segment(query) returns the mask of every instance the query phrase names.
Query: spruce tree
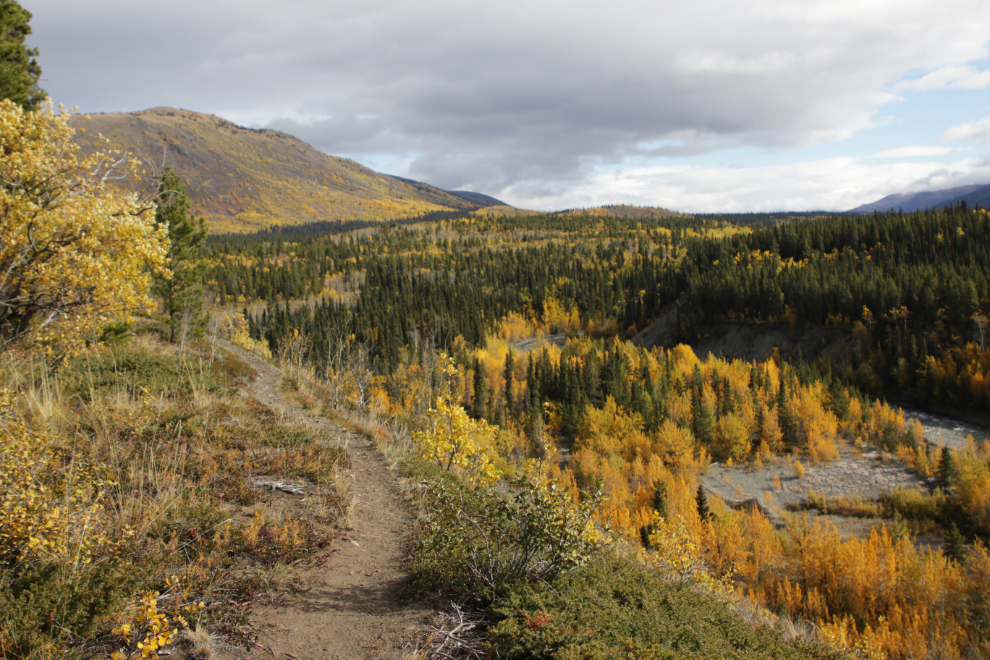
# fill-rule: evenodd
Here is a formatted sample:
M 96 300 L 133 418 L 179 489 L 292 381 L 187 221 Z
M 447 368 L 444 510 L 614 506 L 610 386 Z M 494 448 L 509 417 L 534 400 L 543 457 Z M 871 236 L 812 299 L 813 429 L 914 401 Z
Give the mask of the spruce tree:
M 513 354 L 511 349 L 507 354 L 504 370 L 505 391 L 504 393 L 506 414 L 509 419 L 515 418 L 515 406 L 512 392 L 513 388 L 515 367 Z
M 36 109 L 41 102 L 47 96 L 46 92 L 38 87 L 41 69 L 36 60 L 38 52 L 36 48 L 27 48 L 24 43 L 25 37 L 31 34 L 29 23 L 32 15 L 14 0 L 0 0 L 0 98 L 8 99 L 28 110 Z
M 955 475 L 955 468 L 953 458 L 949 447 L 942 447 L 939 463 L 937 469 L 937 485 L 944 490 L 950 488 L 954 485 Z
M 961 564 L 965 562 L 967 555 L 965 547 L 965 541 L 956 524 L 952 521 L 947 529 L 944 537 L 945 543 L 943 547 L 943 552 L 946 558 Z
M 715 422 L 713 413 L 703 402 L 700 386 L 693 389 L 692 398 L 692 431 L 696 439 L 705 446 L 710 446 L 714 439 L 714 432 Z
M 703 486 L 699 485 L 696 496 L 696 501 L 699 517 L 703 522 L 709 520 L 711 517 L 711 512 L 707 501 L 707 497 Z
M 189 201 L 185 186 L 181 182 L 179 175 L 167 167 L 160 180 L 157 197 L 158 205 L 155 216 L 156 226 L 166 228 L 170 241 L 166 264 L 171 272 L 171 279 L 156 275 L 153 286 L 154 293 L 161 298 L 164 311 L 167 316 L 170 333 L 169 341 L 174 343 L 177 338 L 177 332 L 186 322 L 191 336 L 199 337 L 203 335 L 208 316 L 203 309 L 203 275 L 206 263 L 200 258 L 208 234 L 203 218 L 196 218 L 189 214 Z
M 476 358 L 474 370 L 474 398 L 473 415 L 475 419 L 487 419 L 488 415 L 488 398 L 486 370 L 483 362 Z
M 776 405 L 778 417 L 778 422 L 784 444 L 789 447 L 795 444 L 795 437 L 794 421 L 789 407 L 786 386 L 782 378 L 780 384 L 777 396 Z

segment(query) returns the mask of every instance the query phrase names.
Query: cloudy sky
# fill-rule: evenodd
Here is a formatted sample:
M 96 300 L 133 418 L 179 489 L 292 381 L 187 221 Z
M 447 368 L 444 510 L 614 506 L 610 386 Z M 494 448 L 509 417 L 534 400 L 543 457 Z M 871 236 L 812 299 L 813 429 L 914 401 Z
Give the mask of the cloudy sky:
M 172 0 L 167 3 L 124 0 L 20 0 L 34 14 L 30 44 L 39 48 L 44 87 L 55 101 L 83 112 L 130 111 L 165 105 L 212 113 L 243 125 L 274 127 L 296 135 L 327 153 L 349 157 L 376 169 L 447 188 L 481 191 L 519 206 L 546 210 L 619 203 L 661 206 L 686 211 L 844 210 L 892 193 L 990 182 L 990 0 L 597 0 L 346 0 Z

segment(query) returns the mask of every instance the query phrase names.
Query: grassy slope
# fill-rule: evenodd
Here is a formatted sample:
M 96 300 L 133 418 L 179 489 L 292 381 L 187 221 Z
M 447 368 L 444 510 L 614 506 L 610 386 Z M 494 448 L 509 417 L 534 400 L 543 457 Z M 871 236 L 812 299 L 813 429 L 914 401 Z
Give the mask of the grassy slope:
M 249 232 L 275 225 L 293 225 L 319 221 L 392 219 L 441 210 L 475 210 L 479 205 L 428 185 L 374 172 L 350 160 L 330 156 L 289 135 L 275 131 L 246 129 L 212 115 L 168 108 L 157 108 L 140 112 L 100 114 L 72 120 L 75 126 L 86 130 L 77 138 L 84 151 L 93 150 L 97 134 L 110 139 L 112 145 L 160 167 L 163 161 L 174 168 L 188 183 L 194 213 L 206 217 L 212 232 Z M 127 183 L 147 189 L 150 178 L 140 183 Z
M 236 358 L 202 343 L 183 348 L 160 343 L 155 332 L 143 333 L 121 346 L 102 348 L 70 360 L 52 377 L 30 356 L 7 353 L 0 362 L 0 394 L 12 403 L 0 416 L 0 500 L 0 622 L 0 658 L 106 657 L 115 649 L 127 657 L 141 656 L 135 645 L 149 635 L 152 622 L 140 619 L 139 595 L 158 591 L 157 607 L 182 645 L 251 645 L 255 634 L 248 619 L 253 604 L 277 601 L 292 579 L 290 564 L 314 557 L 333 540 L 347 508 L 346 479 L 338 470 L 349 467 L 349 455 L 331 439 L 280 417 L 237 393 L 240 386 L 256 376 L 251 368 Z M 259 481 L 297 483 L 306 490 L 305 504 L 296 496 L 261 485 Z M 53 538 L 53 545 L 34 552 L 27 537 Z M 66 504 L 70 490 L 77 499 Z

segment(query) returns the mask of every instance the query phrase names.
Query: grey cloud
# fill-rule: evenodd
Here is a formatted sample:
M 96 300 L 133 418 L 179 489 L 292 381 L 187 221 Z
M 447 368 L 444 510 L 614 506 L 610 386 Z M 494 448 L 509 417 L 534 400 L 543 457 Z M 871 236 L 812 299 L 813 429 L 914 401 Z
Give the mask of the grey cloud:
M 227 116 L 265 118 L 261 123 L 290 132 L 326 151 L 358 158 L 385 153 L 410 156 L 408 175 L 448 188 L 473 188 L 497 195 L 512 189 L 529 198 L 553 196 L 583 180 L 594 167 L 632 157 L 697 155 L 729 147 L 787 148 L 846 137 L 876 121 L 881 92 L 898 81 L 905 71 L 985 56 L 990 22 L 958 7 L 942 7 L 946 20 L 933 22 L 925 3 L 851 6 L 821 3 L 711 1 L 702 3 L 619 2 L 540 0 L 480 3 L 446 0 L 294 1 L 249 0 L 175 1 L 166 6 L 119 0 L 37 0 L 29 5 L 47 87 L 57 101 L 80 105 L 84 111 L 133 110 L 158 105 L 173 105 Z M 641 144 L 667 141 L 654 149 Z

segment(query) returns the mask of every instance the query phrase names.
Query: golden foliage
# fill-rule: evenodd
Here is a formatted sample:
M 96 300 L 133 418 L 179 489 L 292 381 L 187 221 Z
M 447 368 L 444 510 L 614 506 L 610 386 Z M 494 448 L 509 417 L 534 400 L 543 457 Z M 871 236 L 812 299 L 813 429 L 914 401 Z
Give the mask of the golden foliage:
M 413 437 L 417 444 L 420 457 L 431 462 L 448 471 L 458 469 L 464 472 L 470 481 L 485 484 L 495 482 L 505 471 L 498 464 L 497 429 L 483 420 L 472 420 L 462 408 L 453 402 L 447 392 L 439 395 L 434 408 L 428 412 L 428 425 L 426 429 L 414 432 Z M 441 361 L 446 364 L 445 370 L 453 377 L 458 372 L 445 356 Z
M 7 342 L 22 340 L 43 345 L 58 356 L 77 348 L 102 325 L 149 305 L 149 269 L 163 270 L 167 233 L 155 229 L 152 214 L 141 208 L 134 194 L 123 194 L 107 183 L 117 177 L 133 176 L 133 165 L 102 151 L 78 160 L 66 111 L 54 112 L 51 103 L 38 112 L 26 112 L 6 99 L 0 103 L 0 221 L 0 331 Z
M 54 439 L 44 430 L 28 424 L 15 407 L 11 392 L 3 388 L 0 392 L 0 479 L 4 495 L 0 503 L 0 564 L 9 567 L 50 560 L 73 566 L 88 563 L 112 552 L 123 543 L 108 527 L 107 492 L 115 484 L 103 467 L 93 464 L 66 466 Z

